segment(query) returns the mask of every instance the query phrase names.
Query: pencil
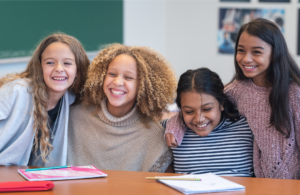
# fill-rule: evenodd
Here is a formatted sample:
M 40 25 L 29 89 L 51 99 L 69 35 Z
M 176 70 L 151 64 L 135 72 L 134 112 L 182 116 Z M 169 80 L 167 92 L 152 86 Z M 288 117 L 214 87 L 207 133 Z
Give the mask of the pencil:
M 177 178 L 173 177 L 175 178 L 169 177 L 146 177 L 146 179 L 152 179 L 159 180 L 157 179 L 162 180 L 179 180 L 194 181 L 201 181 L 201 179 L 199 178 Z
M 32 171 L 38 171 L 47 170 L 56 169 L 69 168 L 73 166 L 71 165 L 66 165 L 68 166 L 64 166 L 52 167 L 47 167 L 41 168 L 29 169 L 25 169 L 25 172 Z

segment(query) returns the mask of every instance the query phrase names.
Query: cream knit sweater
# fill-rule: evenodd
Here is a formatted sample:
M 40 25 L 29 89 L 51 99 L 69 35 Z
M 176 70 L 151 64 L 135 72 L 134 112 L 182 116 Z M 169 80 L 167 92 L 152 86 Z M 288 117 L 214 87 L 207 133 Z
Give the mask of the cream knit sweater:
M 107 110 L 106 100 L 102 100 L 101 111 L 95 115 L 93 106 L 86 107 L 82 105 L 72 106 L 70 108 L 69 133 L 68 136 L 68 147 L 67 163 L 73 165 L 95 165 L 98 169 L 109 170 L 141 171 L 164 172 L 172 160 L 172 155 L 163 138 L 164 130 L 160 123 L 155 121 L 150 121 L 147 129 L 144 124 L 140 121 L 140 115 L 138 114 L 136 106 L 126 115 L 120 118 L 113 117 Z

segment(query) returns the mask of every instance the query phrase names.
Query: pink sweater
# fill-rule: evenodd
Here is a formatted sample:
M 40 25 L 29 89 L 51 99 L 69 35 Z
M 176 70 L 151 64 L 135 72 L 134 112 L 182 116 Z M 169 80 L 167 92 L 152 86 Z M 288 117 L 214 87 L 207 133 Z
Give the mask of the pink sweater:
M 289 93 L 290 109 L 290 113 L 291 133 L 289 138 L 286 137 L 269 124 L 271 110 L 268 100 L 271 88 L 260 87 L 255 85 L 250 79 L 246 81 L 235 81 L 225 88 L 225 93 L 229 98 L 237 107 L 241 115 L 247 118 L 248 123 L 254 135 L 253 152 L 253 156 L 254 170 L 256 177 L 265 178 L 296 179 L 300 179 L 300 97 L 300 87 L 295 84 L 291 84 Z M 174 118 L 170 119 L 167 126 L 166 133 L 173 133 L 179 144 L 181 143 L 182 137 L 184 130 L 179 125 L 178 118 L 175 116 Z

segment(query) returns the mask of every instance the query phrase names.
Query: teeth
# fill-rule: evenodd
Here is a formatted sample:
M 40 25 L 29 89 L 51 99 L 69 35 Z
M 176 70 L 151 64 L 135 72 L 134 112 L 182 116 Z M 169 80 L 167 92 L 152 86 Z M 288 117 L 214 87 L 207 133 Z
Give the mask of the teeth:
M 197 127 L 201 128 L 206 126 L 210 123 L 207 123 L 203 125 L 197 125 Z
M 118 91 L 111 90 L 112 93 L 116 95 L 124 95 L 125 93 L 126 92 Z
M 251 69 L 257 67 L 255 66 L 243 66 L 247 69 Z
M 65 80 L 67 79 L 65 78 L 59 78 L 53 77 L 54 80 L 60 80 L 58 81 Z

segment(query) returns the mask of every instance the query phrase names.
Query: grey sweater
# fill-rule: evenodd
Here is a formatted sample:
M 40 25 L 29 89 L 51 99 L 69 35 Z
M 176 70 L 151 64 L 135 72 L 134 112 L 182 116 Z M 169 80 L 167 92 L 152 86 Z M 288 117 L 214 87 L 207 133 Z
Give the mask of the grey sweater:
M 35 131 L 33 128 L 34 122 L 33 112 L 34 106 L 33 94 L 30 85 L 30 79 L 20 79 L 7 83 L 0 88 L 0 165 L 19 165 L 26 166 L 28 163 L 30 155 L 32 150 Z M 52 143 L 53 147 L 53 150 L 48 158 L 48 162 L 45 164 L 38 164 L 38 166 L 57 166 L 66 164 L 67 142 L 67 136 L 69 112 L 69 105 L 73 103 L 75 99 L 74 95 L 67 91 L 64 95 L 60 117 L 57 119 L 58 123 L 56 133 Z
M 86 107 L 82 105 L 72 106 L 70 112 L 70 117 L 68 139 L 68 148 L 67 163 L 73 165 L 94 165 L 100 169 L 109 170 L 142 171 L 164 172 L 172 160 L 172 155 L 163 138 L 164 130 L 160 123 L 155 121 L 150 121 L 148 129 L 140 120 L 136 106 L 126 115 L 120 118 L 113 117 L 107 110 L 105 99 L 101 105 L 101 110 L 98 114 L 94 114 L 94 106 Z

